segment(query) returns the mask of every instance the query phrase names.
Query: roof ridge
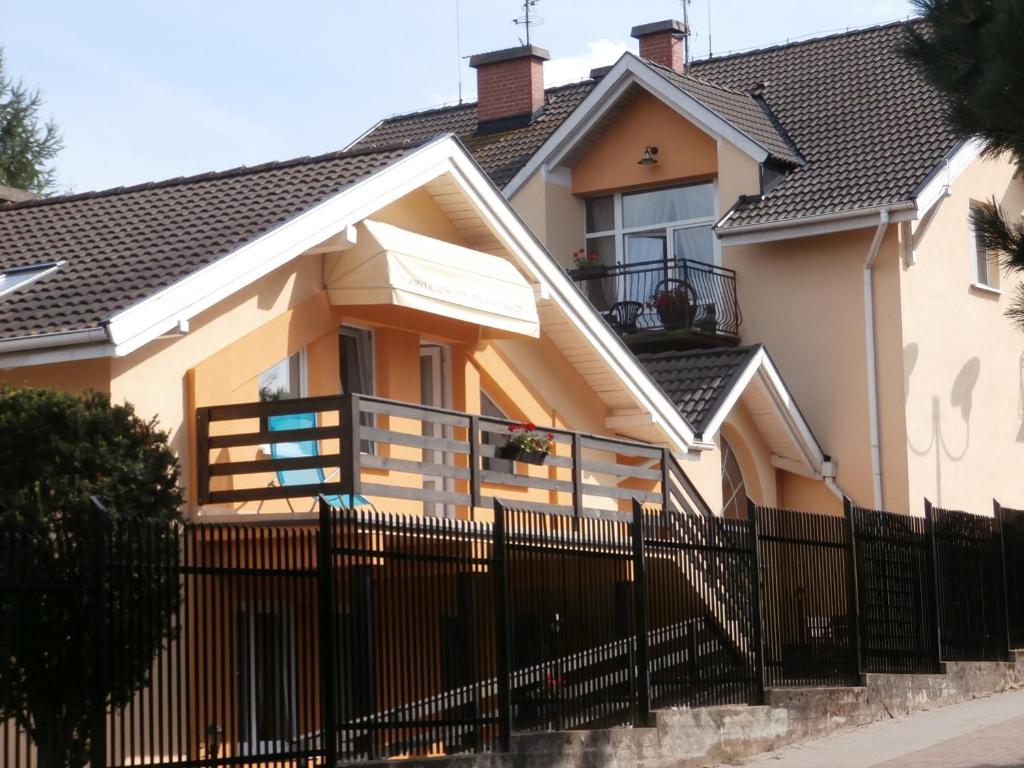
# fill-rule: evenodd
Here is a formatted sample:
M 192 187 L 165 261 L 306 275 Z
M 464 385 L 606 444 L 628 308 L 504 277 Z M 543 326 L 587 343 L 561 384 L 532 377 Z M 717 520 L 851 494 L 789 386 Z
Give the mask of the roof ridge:
M 313 156 L 302 156 L 280 161 L 270 161 L 252 166 L 238 166 L 220 171 L 208 171 L 188 176 L 182 176 L 153 181 L 143 182 L 137 184 L 29 200 L 13 203 L 0 204 L 0 212 L 10 211 L 133 193 L 175 186 L 236 177 L 269 171 L 374 154 L 382 154 L 411 148 L 427 142 L 397 142 L 384 146 L 372 146 L 348 150 L 338 150 Z
M 787 49 L 837 39 L 854 36 L 898 26 L 907 26 L 925 21 L 920 17 L 903 19 L 846 30 L 798 40 L 741 50 L 690 61 L 691 66 L 697 66 Z
M 401 120 L 431 115 L 446 112 L 451 112 L 461 109 L 476 107 L 477 100 L 463 102 L 458 104 L 444 105 L 403 113 L 396 113 L 379 121 L 381 125 Z M 572 82 L 546 87 L 544 91 L 546 96 L 550 93 L 569 89 L 593 82 L 593 78 L 584 78 Z
M 675 77 L 678 77 L 693 81 L 719 90 L 730 94 L 753 98 L 753 94 L 748 91 L 744 91 L 718 83 L 705 77 L 700 77 L 688 72 L 681 73 L 671 68 L 650 60 L 637 57 L 639 60 L 657 70 L 660 70 Z

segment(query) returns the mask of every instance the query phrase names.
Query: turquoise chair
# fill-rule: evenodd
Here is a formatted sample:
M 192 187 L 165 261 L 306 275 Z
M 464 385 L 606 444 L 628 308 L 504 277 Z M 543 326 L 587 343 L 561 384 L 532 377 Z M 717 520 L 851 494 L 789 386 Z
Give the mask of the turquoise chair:
M 303 485 L 323 485 L 339 474 L 339 469 L 326 476 L 322 466 L 305 469 L 294 469 L 280 470 L 276 472 L 276 481 L 271 481 L 271 486 L 276 485 L 283 487 Z M 284 459 L 310 457 L 319 455 L 317 440 L 304 440 L 300 441 L 270 443 L 270 454 L 273 459 Z M 269 432 L 317 428 L 316 413 L 300 413 L 272 416 L 266 418 Z M 339 494 L 329 495 L 323 494 L 323 498 L 334 508 L 357 508 L 368 507 L 376 511 L 374 505 L 362 495 Z M 310 511 L 316 508 L 318 496 L 313 501 Z M 285 499 L 290 509 L 294 512 L 290 499 Z

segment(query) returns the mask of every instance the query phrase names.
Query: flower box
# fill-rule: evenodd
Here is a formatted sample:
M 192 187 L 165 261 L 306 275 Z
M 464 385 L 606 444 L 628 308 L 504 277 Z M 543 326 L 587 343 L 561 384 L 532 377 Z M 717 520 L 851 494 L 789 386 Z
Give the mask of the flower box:
M 608 268 L 605 264 L 598 266 L 591 266 L 569 270 L 569 275 L 572 280 L 577 281 L 604 277 L 607 274 Z
M 538 451 L 524 451 L 514 445 L 506 444 L 497 448 L 496 455 L 499 458 L 518 461 L 536 465 L 543 465 L 549 453 Z

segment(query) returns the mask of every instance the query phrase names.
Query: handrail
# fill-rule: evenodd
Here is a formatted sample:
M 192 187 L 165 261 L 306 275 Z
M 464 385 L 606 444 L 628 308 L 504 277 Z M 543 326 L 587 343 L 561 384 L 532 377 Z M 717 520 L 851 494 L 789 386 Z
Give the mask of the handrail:
M 570 270 L 569 274 L 581 291 L 620 333 L 680 329 L 715 335 L 738 336 L 742 318 L 736 290 L 736 270 L 691 259 L 673 257 L 665 259 L 575 270 Z M 685 290 L 685 298 L 671 295 L 672 289 L 666 290 L 665 281 L 677 281 L 678 288 Z
M 232 504 L 312 497 L 320 493 L 376 499 L 380 498 L 482 509 L 506 487 L 549 494 L 547 499 L 533 496 L 536 509 L 559 515 L 629 515 L 623 504 L 635 495 L 647 503 L 672 504 L 710 515 L 707 506 L 669 450 L 645 442 L 554 427 L 539 427 L 552 435 L 558 450 L 547 457 L 545 472 L 530 472 L 523 463 L 487 464 L 499 459 L 495 437 L 518 422 L 392 399 L 352 394 L 197 407 L 197 499 L 200 504 Z M 328 426 L 322 416 L 308 428 L 274 431 L 269 428 L 269 416 L 308 413 L 335 414 L 338 423 Z M 260 456 L 254 447 L 283 443 L 314 443 L 318 448 L 297 456 Z M 409 487 L 391 478 L 391 472 L 438 478 L 439 482 Z M 283 487 L 277 483 L 254 487 L 262 476 L 300 478 Z M 408 428 L 387 420 L 391 417 L 422 423 L 424 429 Z M 412 452 L 405 454 L 378 450 L 373 446 L 397 446 Z M 319 489 L 313 479 L 303 479 L 318 473 L 324 478 Z M 629 480 L 651 485 L 629 489 Z M 211 461 L 211 452 L 217 451 L 218 461 Z M 589 476 L 607 479 L 595 483 Z

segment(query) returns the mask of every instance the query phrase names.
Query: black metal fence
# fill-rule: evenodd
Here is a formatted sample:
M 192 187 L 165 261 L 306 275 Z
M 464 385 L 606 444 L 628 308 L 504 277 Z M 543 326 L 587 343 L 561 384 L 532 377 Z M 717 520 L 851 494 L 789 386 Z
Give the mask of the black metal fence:
M 926 517 L 931 520 L 938 593 L 939 634 L 942 660 L 1004 660 L 1008 654 L 1003 560 L 999 520 L 994 517 L 982 517 L 958 511 L 934 508 L 926 501 Z
M 191 523 L 176 529 L 138 525 L 98 528 L 79 545 L 89 548 L 82 573 L 60 571 L 22 534 L 0 534 L 0 721 L 0 761 L 13 768 L 55 764 L 45 706 L 18 720 L 9 704 L 19 680 L 50 673 L 49 687 L 80 703 L 94 737 L 75 746 L 101 768 L 146 764 L 166 768 L 242 765 L 292 766 L 508 748 L 511 731 L 647 723 L 652 708 L 757 702 L 771 685 L 853 685 L 861 672 L 935 672 L 944 660 L 1000 660 L 1024 638 L 1024 511 L 997 508 L 992 519 L 932 508 L 918 519 L 847 506 L 843 517 L 750 506 L 747 520 L 733 520 L 633 503 L 633 514 L 609 519 L 561 516 L 495 503 L 493 523 L 323 508 L 318 522 Z M 24 670 L 34 646 L 57 647 L 45 617 L 62 616 L 72 626 L 60 665 Z
M 857 657 L 857 627 L 853 589 L 853 559 L 848 521 L 842 517 L 819 515 L 762 507 L 756 509 L 763 586 L 765 665 L 768 685 L 855 685 L 859 676 Z
M 1024 510 L 1014 509 L 1002 507 L 998 502 L 994 502 L 994 517 L 1000 521 L 1003 545 L 1002 558 L 1005 568 L 1005 582 L 1007 615 L 1006 615 L 1008 642 L 1009 648 L 1024 648 Z
M 935 614 L 934 566 L 928 535 L 928 523 L 925 518 L 893 514 L 847 505 L 855 533 L 856 570 L 861 632 L 861 667 L 864 671 L 886 673 L 923 673 L 939 671 L 938 639 Z
M 593 267 L 572 272 L 571 276 L 596 309 L 601 312 L 612 326 L 621 333 L 655 330 L 689 330 L 704 334 L 736 336 L 742 319 L 736 293 L 736 274 L 734 270 L 702 262 L 678 258 L 604 267 Z

